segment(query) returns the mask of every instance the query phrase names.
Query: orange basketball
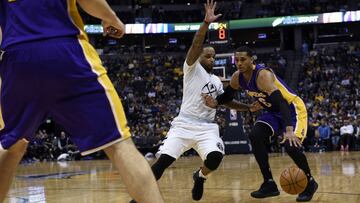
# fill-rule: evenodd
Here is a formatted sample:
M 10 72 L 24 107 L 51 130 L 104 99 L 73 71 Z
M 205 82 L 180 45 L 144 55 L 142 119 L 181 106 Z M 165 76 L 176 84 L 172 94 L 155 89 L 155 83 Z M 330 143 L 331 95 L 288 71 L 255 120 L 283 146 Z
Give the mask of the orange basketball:
M 295 166 L 293 166 L 284 170 L 281 174 L 280 179 L 280 183 L 282 190 L 289 194 L 298 194 L 304 191 L 307 185 L 308 181 L 306 176 L 304 172 L 299 168 Z

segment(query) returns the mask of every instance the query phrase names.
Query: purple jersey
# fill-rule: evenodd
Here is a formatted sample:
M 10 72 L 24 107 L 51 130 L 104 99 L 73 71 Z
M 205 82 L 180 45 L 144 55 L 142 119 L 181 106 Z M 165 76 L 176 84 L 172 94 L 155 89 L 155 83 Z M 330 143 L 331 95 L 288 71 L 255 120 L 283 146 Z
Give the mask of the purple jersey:
M 265 69 L 269 70 L 272 72 L 274 72 L 270 69 L 260 65 L 256 65 L 250 80 L 247 82 L 242 74 L 239 75 L 239 83 L 242 89 L 245 90 L 248 95 L 257 99 L 262 106 L 267 110 L 269 111 L 273 111 L 271 104 L 268 99 L 269 95 L 265 92 L 260 91 L 257 86 L 256 81 L 258 74 L 261 70 Z M 289 105 L 297 96 L 285 83 L 284 81 L 279 78 L 274 74 L 275 78 L 275 84 L 280 91 L 286 101 L 287 101 Z
M 266 111 L 258 117 L 256 122 L 261 122 L 266 124 L 270 127 L 274 134 L 278 134 L 284 132 L 286 126 L 283 121 L 281 113 L 273 109 L 268 97 L 270 96 L 265 92 L 260 91 L 257 86 L 256 81 L 258 74 L 261 70 L 266 69 L 272 72 L 274 72 L 270 69 L 260 65 L 256 65 L 250 80 L 247 82 L 242 74 L 239 75 L 239 83 L 242 89 L 246 91 L 246 93 L 252 97 L 256 98 L 259 103 L 263 106 Z M 302 140 L 305 138 L 307 130 L 307 113 L 305 105 L 301 98 L 300 98 L 286 85 L 284 81 L 279 78 L 274 74 L 275 78 L 275 84 L 280 91 L 282 95 L 289 105 L 291 113 L 291 121 L 294 128 L 294 133 Z
M 6 50 L 10 46 L 20 43 L 43 39 L 47 39 L 51 38 L 76 36 L 80 35 L 87 38 L 85 33 L 83 30 L 83 23 L 77 10 L 76 4 L 76 0 L 4 0 L 0 0 L 0 26 L 3 34 L 3 38 L 1 46 L 1 50 Z

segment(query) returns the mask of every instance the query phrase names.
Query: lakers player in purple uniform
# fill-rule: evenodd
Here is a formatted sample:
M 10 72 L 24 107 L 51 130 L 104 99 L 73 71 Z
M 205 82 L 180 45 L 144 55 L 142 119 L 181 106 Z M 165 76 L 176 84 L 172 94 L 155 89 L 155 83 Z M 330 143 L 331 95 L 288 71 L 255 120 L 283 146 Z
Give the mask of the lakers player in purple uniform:
M 269 137 L 280 133 L 284 134 L 284 142 L 286 151 L 296 164 L 300 168 L 306 173 L 308 180 L 308 184 L 304 192 L 299 195 L 296 200 L 300 202 L 310 201 L 316 191 L 318 186 L 311 174 L 309 166 L 306 157 L 302 152 L 300 148 L 307 131 L 307 113 L 305 104 L 281 79 L 277 77 L 271 69 L 258 65 L 254 65 L 252 50 L 247 47 L 241 47 L 235 51 L 235 63 L 238 70 L 233 74 L 229 85 L 223 94 L 214 99 L 204 96 L 208 106 L 215 108 L 218 105 L 225 104 L 233 100 L 233 96 L 236 90 L 241 89 L 259 102 L 265 110 L 263 114 L 259 116 L 249 136 L 253 149 L 254 154 L 264 179 L 264 182 L 258 190 L 251 193 L 251 196 L 255 198 L 262 198 L 276 196 L 280 194 L 271 172 L 266 147 L 266 141 Z
M 3 202 L 11 184 L 16 168 L 25 151 L 28 141 L 45 118 L 50 117 L 63 126 L 72 135 L 71 139 L 79 148 L 83 156 L 103 149 L 113 163 L 119 169 L 122 179 L 126 185 L 131 196 L 139 202 L 163 202 L 158 187 L 147 162 L 136 149 L 133 143 L 121 102 L 95 50 L 88 42 L 88 38 L 83 29 L 84 26 L 77 9 L 77 3 L 89 14 L 102 20 L 105 32 L 113 37 L 120 38 L 124 33 L 124 25 L 104 0 L 0 0 L 0 25 L 2 32 L 0 71 L 0 83 L 1 87 L 0 110 L 0 202 Z

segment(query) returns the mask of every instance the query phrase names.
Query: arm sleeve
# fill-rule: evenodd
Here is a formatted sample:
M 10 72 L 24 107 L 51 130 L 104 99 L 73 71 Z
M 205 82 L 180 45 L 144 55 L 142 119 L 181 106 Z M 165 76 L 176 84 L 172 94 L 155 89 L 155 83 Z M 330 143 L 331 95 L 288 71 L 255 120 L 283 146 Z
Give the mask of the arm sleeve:
M 272 105 L 273 109 L 280 112 L 285 125 L 288 126 L 292 126 L 291 117 L 291 112 L 288 104 L 284 98 L 279 90 L 275 90 L 277 91 L 272 92 L 270 96 L 269 95 L 269 100 Z
M 225 104 L 233 100 L 234 98 L 234 96 L 236 91 L 237 90 L 233 89 L 229 84 L 225 89 L 223 94 L 220 95 L 216 97 L 216 101 L 217 99 L 218 105 L 220 105 Z

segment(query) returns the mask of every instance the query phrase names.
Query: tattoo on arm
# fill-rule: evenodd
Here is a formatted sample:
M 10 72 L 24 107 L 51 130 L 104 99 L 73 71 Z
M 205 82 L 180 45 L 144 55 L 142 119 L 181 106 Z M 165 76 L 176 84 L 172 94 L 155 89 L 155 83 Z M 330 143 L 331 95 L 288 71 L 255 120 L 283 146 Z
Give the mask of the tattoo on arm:
M 202 53 L 202 49 L 203 43 L 205 39 L 209 24 L 207 23 L 203 22 L 199 29 L 194 36 L 192 44 L 187 54 L 186 59 L 186 63 L 190 66 L 194 64 L 201 54 Z

